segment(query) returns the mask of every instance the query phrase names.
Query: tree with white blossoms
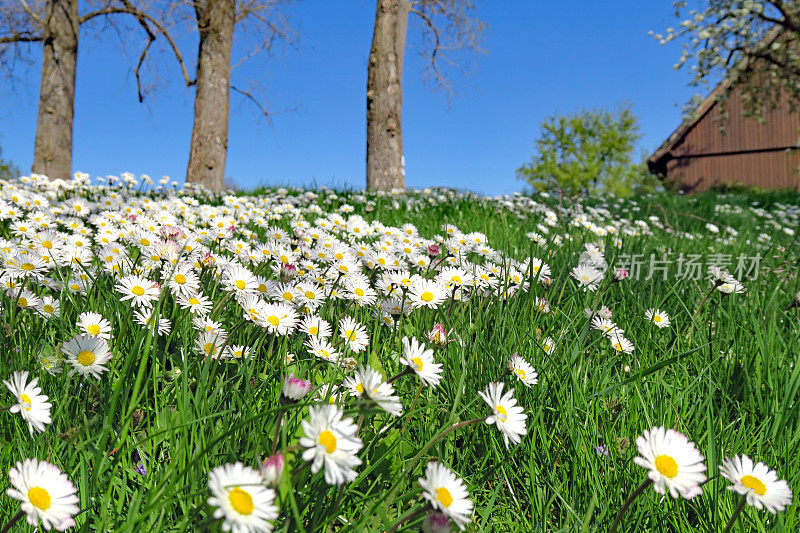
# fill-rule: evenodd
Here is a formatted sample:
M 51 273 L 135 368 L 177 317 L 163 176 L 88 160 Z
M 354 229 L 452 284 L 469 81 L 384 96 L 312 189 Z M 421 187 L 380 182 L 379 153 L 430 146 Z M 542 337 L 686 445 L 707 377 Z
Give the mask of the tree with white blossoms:
M 724 113 L 724 102 L 734 90 L 740 93 L 746 115 L 760 118 L 764 109 L 774 108 L 786 94 L 793 110 L 800 100 L 800 3 L 786 0 L 705 0 L 702 9 L 687 10 L 687 1 L 674 1 L 676 17 L 681 20 L 678 28 L 667 28 L 665 34 L 652 34 L 662 45 L 672 41 L 683 41 L 683 51 L 674 68 L 679 69 L 690 63 L 693 74 L 692 85 L 698 86 L 709 81 L 715 82 L 721 77 L 725 79 L 718 97 Z

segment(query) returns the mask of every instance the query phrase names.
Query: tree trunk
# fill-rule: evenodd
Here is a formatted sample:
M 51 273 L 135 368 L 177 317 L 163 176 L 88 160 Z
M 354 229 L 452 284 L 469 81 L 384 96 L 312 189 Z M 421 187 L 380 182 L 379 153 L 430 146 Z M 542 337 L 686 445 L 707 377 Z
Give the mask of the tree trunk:
M 197 25 L 200 38 L 198 52 L 196 88 L 194 111 L 194 118 L 187 174 L 187 182 L 198 183 L 214 191 L 223 189 L 228 136 L 230 65 L 233 41 L 235 6 L 235 0 L 206 0 L 195 2 Z
M 389 190 L 393 188 L 405 189 L 405 181 L 402 142 L 402 85 L 403 62 L 408 18 L 411 7 L 410 0 L 377 0 L 377 9 L 373 37 L 368 65 L 367 98 L 367 143 L 366 174 L 368 190 Z
M 71 174 L 76 67 L 79 29 L 78 18 L 78 0 L 47 0 L 44 23 L 44 41 L 34 160 L 32 168 L 33 173 L 45 175 L 52 179 L 71 179 Z

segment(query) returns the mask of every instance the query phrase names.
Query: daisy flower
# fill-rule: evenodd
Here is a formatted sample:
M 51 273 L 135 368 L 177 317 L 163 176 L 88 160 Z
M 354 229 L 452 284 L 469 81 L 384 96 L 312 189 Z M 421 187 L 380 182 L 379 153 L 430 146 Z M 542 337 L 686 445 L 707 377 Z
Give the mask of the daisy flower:
M 311 337 L 305 344 L 311 354 L 331 363 L 338 362 L 339 354 L 335 348 L 325 339 L 315 337 Z
M 216 507 L 213 516 L 218 519 L 223 518 L 222 530 L 237 533 L 271 532 L 273 528 L 272 521 L 278 518 L 278 508 L 275 504 L 276 494 L 274 490 L 265 486 L 265 482 L 259 471 L 238 462 L 233 464 L 228 464 L 214 468 L 209 474 L 208 486 L 212 495 L 206 502 L 211 506 Z
M 246 359 L 252 357 L 252 348 L 241 345 L 233 345 L 231 346 L 227 346 L 224 348 L 222 357 L 228 359 Z
M 358 353 L 366 349 L 369 344 L 369 337 L 364 326 L 360 324 L 350 317 L 345 317 L 339 322 L 340 337 L 345 340 L 347 345 L 353 352 Z
M 108 320 L 107 320 L 98 313 L 92 312 L 85 312 L 80 314 L 78 318 L 77 327 L 84 333 L 93 337 L 98 337 L 107 340 L 111 339 L 111 326 Z
M 442 364 L 434 363 L 434 355 L 433 350 L 427 348 L 415 338 L 404 337 L 402 340 L 403 350 L 403 357 L 400 358 L 400 362 L 409 366 L 420 379 L 424 385 L 434 387 L 438 385 L 441 379 L 442 369 Z
M 515 353 L 511 357 L 508 363 L 508 368 L 525 386 L 529 387 L 538 383 L 538 374 L 530 364 L 524 359 Z
M 625 338 L 619 330 L 618 330 L 608 336 L 612 347 L 615 351 L 624 353 L 629 354 L 633 352 L 635 348 L 632 342 Z
M 210 357 L 214 359 L 220 358 L 221 354 L 226 338 L 224 332 L 201 332 L 198 337 L 195 343 L 195 347 L 198 353 L 203 356 Z
M 291 373 L 283 379 L 282 398 L 285 399 L 293 403 L 298 401 L 307 395 L 313 387 L 310 381 L 301 379 L 294 376 L 295 375 Z
M 258 311 L 259 315 L 257 322 L 260 326 L 266 328 L 268 332 L 283 336 L 292 333 L 297 323 L 297 313 L 294 308 L 287 304 L 283 303 L 274 304 L 269 303 L 262 306 Z
M 137 310 L 133 312 L 134 321 L 148 329 L 153 323 L 157 323 L 157 329 L 156 334 L 159 336 L 168 335 L 171 329 L 171 324 L 170 320 L 162 316 L 152 317 L 153 311 L 149 309 L 142 310 Z
M 45 319 L 56 318 L 60 317 L 60 301 L 50 296 L 43 296 L 39 306 L 36 310 L 37 313 Z
M 424 307 L 435 309 L 446 299 L 446 293 L 442 286 L 434 281 L 424 279 L 420 278 L 411 285 L 408 293 L 408 297 L 413 307 L 417 308 Z
M 555 349 L 555 343 L 551 337 L 544 337 L 541 341 L 541 346 L 545 353 L 550 354 L 554 353 Z
M 320 317 L 313 315 L 306 315 L 298 325 L 299 329 L 311 337 L 327 338 L 331 336 L 331 327 L 329 323 Z
M 317 473 L 324 467 L 324 478 L 327 483 L 339 485 L 356 480 L 357 473 L 352 469 L 362 463 L 356 455 L 363 445 L 361 439 L 356 436 L 358 428 L 351 418 L 343 419 L 343 411 L 334 405 L 309 406 L 309 419 L 302 421 L 302 426 L 305 436 L 299 439 L 299 444 L 306 449 L 302 454 L 302 458 L 307 461 L 312 461 L 311 469 L 313 473 Z
M 190 313 L 203 316 L 208 314 L 211 310 L 212 304 L 211 300 L 200 292 L 196 292 L 188 295 L 181 294 L 177 299 L 178 305 L 183 309 L 188 309 Z
M 654 484 L 655 492 L 664 495 L 668 489 L 671 497 L 677 499 L 679 495 L 688 500 L 703 493 L 700 484 L 706 480 L 704 458 L 697 449 L 694 443 L 690 442 L 686 436 L 672 429 L 666 429 L 662 427 L 655 427 L 637 438 L 636 443 L 640 455 L 634 458 L 634 463 L 648 470 L 648 477 Z
M 470 522 L 469 516 L 473 510 L 473 502 L 468 499 L 468 493 L 463 480 L 456 476 L 452 470 L 437 462 L 429 462 L 426 468 L 425 476 L 417 479 L 423 490 L 423 495 L 430 503 L 433 508 L 442 512 L 455 522 L 459 529 L 463 530 L 466 524 Z
M 64 343 L 62 347 L 62 352 L 67 356 L 67 360 L 73 367 L 69 374 L 79 373 L 84 376 L 92 376 L 99 379 L 102 372 L 107 370 L 106 364 L 111 358 L 111 353 L 107 341 L 101 338 L 88 336 L 90 335 L 81 334 Z
M 747 504 L 761 510 L 765 509 L 774 514 L 778 511 L 782 511 L 792 502 L 792 492 L 786 480 L 778 479 L 776 472 L 761 462 L 754 465 L 752 460 L 745 454 L 723 459 L 723 464 L 719 466 L 721 475 L 733 483 L 728 489 L 745 496 Z
M 123 295 L 121 301 L 131 300 L 132 304 L 136 307 L 150 307 L 154 301 L 158 299 L 160 292 L 159 287 L 152 281 L 137 275 L 128 275 L 121 279 L 116 286 L 117 291 Z
M 502 433 L 506 447 L 509 447 L 509 440 L 516 445 L 526 433 L 525 422 L 527 415 L 523 412 L 523 408 L 517 405 L 517 401 L 513 396 L 514 389 L 510 389 L 503 395 L 504 383 L 490 383 L 486 391 L 478 393 L 493 411 L 493 415 L 486 418 L 485 422 L 490 425 L 495 424 Z
M 603 273 L 593 267 L 586 264 L 580 264 L 572 270 L 571 274 L 574 279 L 576 279 L 580 287 L 584 287 L 591 291 L 597 290 L 599 284 L 603 277 Z
M 650 309 L 646 312 L 645 316 L 647 320 L 652 322 L 659 328 L 664 328 L 670 326 L 670 320 L 669 316 L 665 313 L 658 309 Z
M 380 407 L 393 416 L 399 416 L 402 412 L 402 405 L 391 384 L 384 382 L 380 373 L 370 367 L 365 367 L 361 366 L 356 372 L 353 378 L 347 378 L 355 381 L 355 389 L 363 395 L 367 396 L 375 402 Z
M 41 388 L 37 386 L 38 382 L 38 377 L 27 383 L 28 371 L 15 371 L 8 381 L 2 381 L 19 402 L 9 407 L 9 412 L 14 413 L 19 412 L 21 416 L 28 424 L 32 436 L 35 429 L 40 432 L 44 432 L 45 426 L 51 422 L 50 412 L 51 406 L 46 395 L 41 394 Z
M 619 330 L 614 322 L 608 319 L 598 315 L 597 315 L 592 318 L 591 325 L 593 329 L 601 331 L 603 335 L 610 335 L 615 332 L 619 331 Z
M 21 509 L 25 513 L 28 524 L 36 526 L 41 522 L 44 529 L 49 530 L 53 528 L 62 531 L 75 526 L 73 517 L 79 512 L 77 490 L 68 477 L 53 464 L 35 459 L 25 459 L 9 471 L 9 480 L 12 486 L 7 491 L 8 496 L 21 502 Z

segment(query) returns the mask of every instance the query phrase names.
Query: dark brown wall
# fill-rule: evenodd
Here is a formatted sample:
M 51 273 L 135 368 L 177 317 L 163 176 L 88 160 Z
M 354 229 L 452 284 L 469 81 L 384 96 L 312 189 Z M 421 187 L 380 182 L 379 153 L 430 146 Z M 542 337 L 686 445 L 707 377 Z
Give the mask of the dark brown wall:
M 739 183 L 767 188 L 789 188 L 800 189 L 800 150 L 785 150 L 797 145 L 800 138 L 800 114 L 790 112 L 788 102 L 784 100 L 776 110 L 765 110 L 763 123 L 743 116 L 741 100 L 735 92 L 728 100 L 729 119 L 726 125 L 727 136 L 719 132 L 719 104 L 714 104 L 706 114 L 688 131 L 683 140 L 670 151 L 671 158 L 666 165 L 668 179 L 678 181 L 685 190 L 705 190 L 714 185 L 726 183 Z

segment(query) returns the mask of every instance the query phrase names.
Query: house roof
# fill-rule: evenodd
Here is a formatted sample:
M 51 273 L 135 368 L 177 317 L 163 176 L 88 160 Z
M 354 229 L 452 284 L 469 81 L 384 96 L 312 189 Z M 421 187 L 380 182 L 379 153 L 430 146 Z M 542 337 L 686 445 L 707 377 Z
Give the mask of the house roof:
M 732 85 L 736 76 L 736 68 L 731 68 L 728 74 L 708 95 L 698 106 L 669 136 L 653 154 L 647 159 L 648 167 L 652 170 L 663 169 L 671 150 L 681 142 L 695 125 L 710 111 L 720 98 Z M 768 46 L 781 35 L 781 28 L 776 26 L 766 32 L 759 44 L 763 46 Z

